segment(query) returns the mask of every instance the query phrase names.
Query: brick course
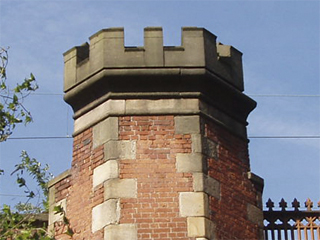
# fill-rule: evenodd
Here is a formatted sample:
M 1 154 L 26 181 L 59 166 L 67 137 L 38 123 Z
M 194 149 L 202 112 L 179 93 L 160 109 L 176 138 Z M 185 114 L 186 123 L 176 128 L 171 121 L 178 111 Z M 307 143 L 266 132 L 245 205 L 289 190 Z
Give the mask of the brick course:
M 63 180 L 55 186 L 56 188 L 56 202 L 64 198 L 67 198 L 67 216 L 70 221 L 70 226 L 75 233 L 72 239 L 82 239 L 99 240 L 103 239 L 103 230 L 97 232 L 93 234 L 91 232 L 91 215 L 92 207 L 98 205 L 104 201 L 103 197 L 104 189 L 102 184 L 96 187 L 94 192 L 92 189 L 92 179 L 93 169 L 103 163 L 103 145 L 95 149 L 92 149 L 92 128 L 74 137 L 73 152 L 73 158 L 70 177 Z M 63 235 L 65 228 L 60 224 L 56 224 L 57 229 L 57 233 L 56 239 L 60 240 L 71 239 L 64 234 Z M 68 184 L 65 183 L 67 180 Z
M 137 198 L 120 198 L 120 205 L 121 211 L 119 224 L 136 224 L 137 228 L 138 239 L 185 240 L 195 239 L 188 236 L 187 217 L 182 217 L 179 211 L 179 192 L 193 192 L 193 173 L 177 172 L 176 165 L 176 154 L 181 153 L 192 153 L 192 136 L 188 134 L 175 134 L 174 115 L 166 116 L 129 116 L 119 117 L 119 140 L 136 141 L 136 159 L 119 159 L 119 179 L 137 179 Z M 247 141 L 235 136 L 222 127 L 212 122 L 201 119 L 202 133 L 207 142 L 210 141 L 212 153 L 205 150 L 207 161 L 206 174 L 220 183 L 220 197 L 209 196 L 210 219 L 215 223 L 217 240 L 240 239 L 255 239 L 258 233 L 258 226 L 247 219 L 247 204 L 257 205 L 257 193 L 253 185 L 246 175 L 250 171 Z M 74 148 L 71 175 L 55 184 L 55 202 L 67 198 L 67 214 L 72 228 L 75 232 L 74 239 L 103 239 L 103 228 L 92 234 L 91 228 L 91 214 L 92 208 L 104 202 L 104 188 L 102 183 L 92 188 L 93 169 L 105 162 L 103 145 L 92 149 L 92 129 L 88 129 L 74 138 Z M 65 229 L 61 224 L 56 223 L 56 234 L 58 240 L 69 239 L 62 233 Z
M 191 153 L 191 135 L 175 134 L 174 125 L 174 116 L 132 116 L 132 117 L 119 117 L 119 140 L 137 140 L 137 148 L 136 159 L 132 160 L 120 160 L 120 178 L 135 178 L 138 182 L 138 197 L 135 199 L 121 199 L 121 214 L 120 223 L 137 223 L 138 231 L 138 239 L 180 239 L 178 240 L 188 239 L 187 234 L 187 222 L 185 217 L 180 217 L 179 212 L 179 192 L 193 191 L 192 182 L 192 174 L 188 173 L 176 173 L 175 160 L 176 153 Z
M 259 229 L 257 225 L 249 221 L 247 217 L 247 204 L 257 205 L 257 192 L 246 174 L 250 171 L 247 140 L 236 137 L 225 129 L 213 123 L 205 122 L 205 136 L 212 141 L 216 143 L 217 147 L 217 158 L 208 158 L 208 175 L 220 182 L 220 200 L 210 196 L 209 201 L 211 213 L 210 216 L 211 220 L 216 223 L 216 229 L 217 239 L 222 240 L 229 240 L 233 239 L 246 240 L 250 240 L 257 239 Z

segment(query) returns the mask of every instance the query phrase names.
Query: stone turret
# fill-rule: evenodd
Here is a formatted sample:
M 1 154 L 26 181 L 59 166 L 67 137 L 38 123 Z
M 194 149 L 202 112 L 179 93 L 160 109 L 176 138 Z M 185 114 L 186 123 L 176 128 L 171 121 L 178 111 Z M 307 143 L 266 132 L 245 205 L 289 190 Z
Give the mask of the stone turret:
M 262 220 L 261 199 L 263 180 L 250 172 L 246 127 L 248 115 L 257 104 L 243 93 L 242 53 L 230 46 L 215 42 L 217 37 L 203 28 L 183 27 L 181 46 L 163 46 L 162 28 L 149 27 L 144 29 L 144 47 L 124 47 L 124 28 L 103 29 L 90 37 L 90 42 L 71 49 L 64 54 L 65 68 L 65 79 L 64 83 L 65 101 L 73 107 L 75 120 L 73 157 L 71 169 L 59 176 L 50 183 L 50 198 L 51 210 L 57 203 L 64 206 L 74 232 L 74 239 L 109 239 L 113 240 L 158 239 L 261 239 Z M 55 226 L 57 239 L 63 239 L 61 219 L 51 214 L 50 220 L 51 228 Z

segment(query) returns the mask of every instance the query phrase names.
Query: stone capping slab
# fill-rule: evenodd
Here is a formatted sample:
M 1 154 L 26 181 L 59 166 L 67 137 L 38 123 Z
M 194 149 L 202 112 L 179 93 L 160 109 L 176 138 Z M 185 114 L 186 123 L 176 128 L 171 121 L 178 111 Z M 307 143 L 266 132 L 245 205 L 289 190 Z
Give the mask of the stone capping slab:
M 248 203 L 247 206 L 247 214 L 248 220 L 255 224 L 256 224 L 260 227 L 261 227 L 265 226 L 263 224 L 264 217 L 263 216 L 263 211 L 257 207 L 252 204 Z
M 200 117 L 197 115 L 193 116 L 177 116 L 174 118 L 175 122 L 175 133 L 178 134 L 200 134 Z
M 111 179 L 105 182 L 104 185 L 104 199 L 105 201 L 109 199 L 116 198 L 137 198 L 137 180 L 135 179 L 121 179 L 115 178 L 117 179 Z
M 259 191 L 261 193 L 263 192 L 264 184 L 264 179 L 255 174 L 251 172 L 246 173 L 248 174 L 248 178 L 254 185 L 257 191 Z
M 187 219 L 188 237 L 198 237 L 195 239 L 208 239 L 212 240 L 215 239 L 215 227 L 213 222 L 207 218 L 203 217 L 188 217 Z
M 177 172 L 185 172 L 192 173 L 199 172 L 203 172 L 204 166 L 204 156 L 200 153 L 177 153 L 176 156 L 176 166 Z
M 137 115 L 146 114 L 150 115 L 157 114 L 170 114 L 178 112 L 182 114 L 184 113 L 197 112 L 199 108 L 199 104 L 197 99 L 156 99 L 152 100 L 142 99 L 130 99 L 126 100 L 125 113 L 129 115 Z
M 106 142 L 110 140 L 118 140 L 118 118 L 116 117 L 108 117 L 108 118 L 100 122 L 96 125 L 93 128 L 93 148 L 95 148 Z
M 57 183 L 70 176 L 71 176 L 71 171 L 72 170 L 68 169 L 52 179 L 48 182 L 48 188 L 51 188 L 53 186 Z
M 201 173 L 193 173 L 193 187 L 195 192 L 204 192 L 211 196 L 217 198 L 215 199 L 220 199 L 220 182 L 213 178 L 205 174 Z
M 136 155 L 136 141 L 125 140 L 117 141 L 112 141 L 112 140 L 105 143 L 104 148 L 104 157 L 107 162 L 107 160 L 116 159 L 135 159 Z
M 199 112 L 199 99 L 189 98 L 191 99 L 171 99 L 149 100 L 144 99 L 136 100 L 121 100 L 109 99 L 101 104 L 95 108 L 75 119 L 74 127 L 74 131 L 73 135 L 76 135 L 88 128 L 96 124 L 103 125 L 104 119 L 113 116 L 138 115 L 153 115 L 157 114 L 161 115 L 168 114 L 195 114 Z M 94 144 L 96 147 L 103 139 Z M 110 124 L 114 122 L 110 119 Z M 96 135 L 99 136 L 98 129 Z M 116 136 L 112 135 L 113 139 Z M 106 128 L 109 126 L 105 126 Z
M 185 217 L 208 217 L 209 215 L 209 208 L 208 195 L 203 192 L 180 192 L 179 197 L 179 204 L 180 216 Z
M 150 93 L 115 93 L 107 94 L 103 97 L 86 106 L 89 110 L 82 109 L 75 113 L 74 118 L 75 118 L 74 131 L 73 136 L 75 136 L 88 128 L 100 123 L 100 122 L 109 117 L 114 117 L 130 115 L 134 114 L 139 115 L 152 115 L 157 114 L 162 115 L 166 114 L 183 115 L 179 117 L 191 117 L 187 115 L 200 115 L 218 123 L 233 133 L 247 140 L 247 135 L 245 126 L 246 122 L 240 122 L 227 114 L 222 112 L 219 108 L 211 106 L 205 101 L 198 99 L 201 95 L 194 93 L 188 93 L 165 93 L 169 96 L 164 97 L 159 93 L 152 93 L 155 98 L 164 98 L 162 99 L 143 99 L 152 94 Z M 179 120 L 183 122 L 183 118 L 178 120 L 178 126 L 177 131 L 181 132 L 185 131 L 191 133 L 187 126 L 185 130 L 181 130 Z M 112 96 L 116 98 L 128 98 L 127 100 L 121 99 L 110 99 Z M 130 98 L 142 98 L 139 100 L 134 100 Z M 133 107 L 132 111 L 128 108 L 129 105 Z M 190 125 L 195 129 L 196 125 Z M 101 102 L 101 103 L 97 105 L 96 101 Z M 99 145 L 94 142 L 94 146 Z M 172 99 L 165 99 L 169 97 Z M 178 95 L 180 99 L 177 99 Z M 198 130 L 192 130 L 196 132 Z
M 119 199 L 110 199 L 96 206 L 92 209 L 92 231 L 93 233 L 97 231 L 110 224 L 115 224 L 119 223 L 120 217 L 120 203 Z
M 136 224 L 118 224 L 114 225 L 109 225 L 104 228 L 104 240 L 138 240 L 137 232 L 137 228 Z
M 118 115 L 119 116 L 124 115 L 125 111 L 125 100 L 117 100 L 109 99 L 87 113 L 83 115 L 79 118 L 75 119 L 74 124 L 74 131 L 73 135 L 77 135 L 77 134 L 98 123 L 110 116 L 114 116 Z
M 110 179 L 117 178 L 119 177 L 119 168 L 118 161 L 116 160 L 110 160 L 100 165 L 93 170 L 93 188 L 94 188 L 100 184 Z

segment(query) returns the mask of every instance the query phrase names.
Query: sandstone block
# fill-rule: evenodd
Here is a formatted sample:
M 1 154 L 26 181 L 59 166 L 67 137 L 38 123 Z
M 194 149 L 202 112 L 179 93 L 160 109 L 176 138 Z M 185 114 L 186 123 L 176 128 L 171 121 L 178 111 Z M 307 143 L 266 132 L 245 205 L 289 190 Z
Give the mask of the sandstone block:
M 75 119 L 74 126 L 74 134 L 77 134 L 94 125 L 98 123 L 109 116 L 116 115 L 123 115 L 125 111 L 125 100 L 109 100 L 104 102 L 95 108 L 84 114 L 79 113 L 82 116 Z
M 247 204 L 247 214 L 248 220 L 254 223 L 260 225 L 258 226 L 263 227 L 263 211 L 257 207 L 251 204 Z
M 108 180 L 108 179 L 117 178 L 119 177 L 119 168 L 117 160 L 110 160 L 95 168 L 93 172 L 93 188 L 102 183 Z
M 192 152 L 195 153 L 202 153 L 202 138 L 201 134 L 193 134 L 191 135 L 192 145 Z
M 110 225 L 104 228 L 104 240 L 136 240 L 138 239 L 137 234 L 137 228 L 135 224 L 119 224 L 115 225 Z
M 135 179 L 110 179 L 104 183 L 104 199 L 107 200 L 113 198 L 136 198 L 137 196 L 137 180 Z
M 199 109 L 198 104 L 198 100 L 196 99 L 170 99 L 148 100 L 138 100 L 134 99 L 136 100 L 126 100 L 126 114 L 165 114 L 190 113 L 197 112 Z
M 95 125 L 93 128 L 93 148 L 94 148 L 110 140 L 118 140 L 118 118 L 116 117 L 110 117 Z
M 95 232 L 106 226 L 110 224 L 115 224 L 119 222 L 120 216 L 120 203 L 118 199 L 110 199 L 110 200 L 103 202 L 103 203 L 96 206 L 92 209 L 92 232 Z
M 66 199 L 63 199 L 58 202 L 50 206 L 49 217 L 49 225 L 53 224 L 53 223 L 58 221 L 62 221 L 63 216 L 62 212 L 61 214 L 59 213 L 60 214 L 55 214 L 54 207 L 57 206 L 61 206 L 65 212 L 66 210 L 67 205 L 66 203 Z
M 116 159 L 135 159 L 136 153 L 136 141 L 110 141 L 106 143 L 104 149 L 105 156 L 105 160 Z
M 215 230 L 213 222 L 208 219 L 204 217 L 188 217 L 187 219 L 188 233 L 188 237 L 198 237 L 195 239 L 214 239 L 214 234 Z
M 200 133 L 200 117 L 198 116 L 179 116 L 175 117 L 175 132 L 178 134 L 187 134 Z
M 198 216 L 208 216 L 209 209 L 208 200 L 208 196 L 203 192 L 181 192 L 179 198 L 179 203 L 180 215 L 184 217 L 189 217 L 189 216 L 193 217 Z
M 213 178 L 205 174 L 201 173 L 194 173 L 193 176 L 193 187 L 195 192 L 204 192 L 211 196 L 212 196 L 218 199 L 220 198 L 220 182 Z
M 178 153 L 176 156 L 176 167 L 178 172 L 187 172 L 191 173 L 198 172 L 202 172 L 204 168 L 204 160 L 202 154 L 198 153 L 184 154 L 186 153 Z

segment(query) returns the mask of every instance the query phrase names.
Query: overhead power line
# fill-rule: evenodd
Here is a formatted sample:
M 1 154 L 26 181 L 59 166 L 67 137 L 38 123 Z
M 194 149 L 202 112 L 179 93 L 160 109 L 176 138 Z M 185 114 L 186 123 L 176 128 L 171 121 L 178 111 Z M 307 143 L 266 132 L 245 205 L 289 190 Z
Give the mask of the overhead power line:
M 24 195 L 13 194 L 0 194 L 0 196 L 11 197 L 28 197 Z
M 277 135 L 273 136 L 248 136 L 249 139 L 320 139 L 320 135 L 291 135 L 293 136 L 286 135 L 280 136 L 282 135 Z M 62 139 L 69 139 L 74 138 L 71 136 L 32 136 L 28 137 L 11 137 L 6 140 L 39 140 Z
M 291 97 L 289 98 L 293 97 L 297 97 L 298 99 L 298 97 L 305 98 L 312 97 L 312 98 L 316 97 L 320 97 L 320 95 L 310 95 L 294 94 L 246 94 L 253 97 Z
M 301 98 L 307 97 L 305 98 L 312 97 L 320 97 L 320 94 L 256 94 L 244 93 L 247 95 L 254 97 L 303 97 Z M 31 93 L 31 95 L 39 95 L 56 96 L 62 96 L 65 94 L 61 93 L 48 93 L 34 92 L 36 93 Z
M 6 140 L 38 140 L 55 139 L 69 139 L 73 137 L 71 136 L 32 136 L 28 137 L 11 137 Z
M 250 136 L 247 138 L 254 139 L 252 138 L 256 139 L 260 138 L 265 139 L 269 139 L 267 138 L 274 139 L 320 139 L 320 135 L 310 135 L 308 136 Z

